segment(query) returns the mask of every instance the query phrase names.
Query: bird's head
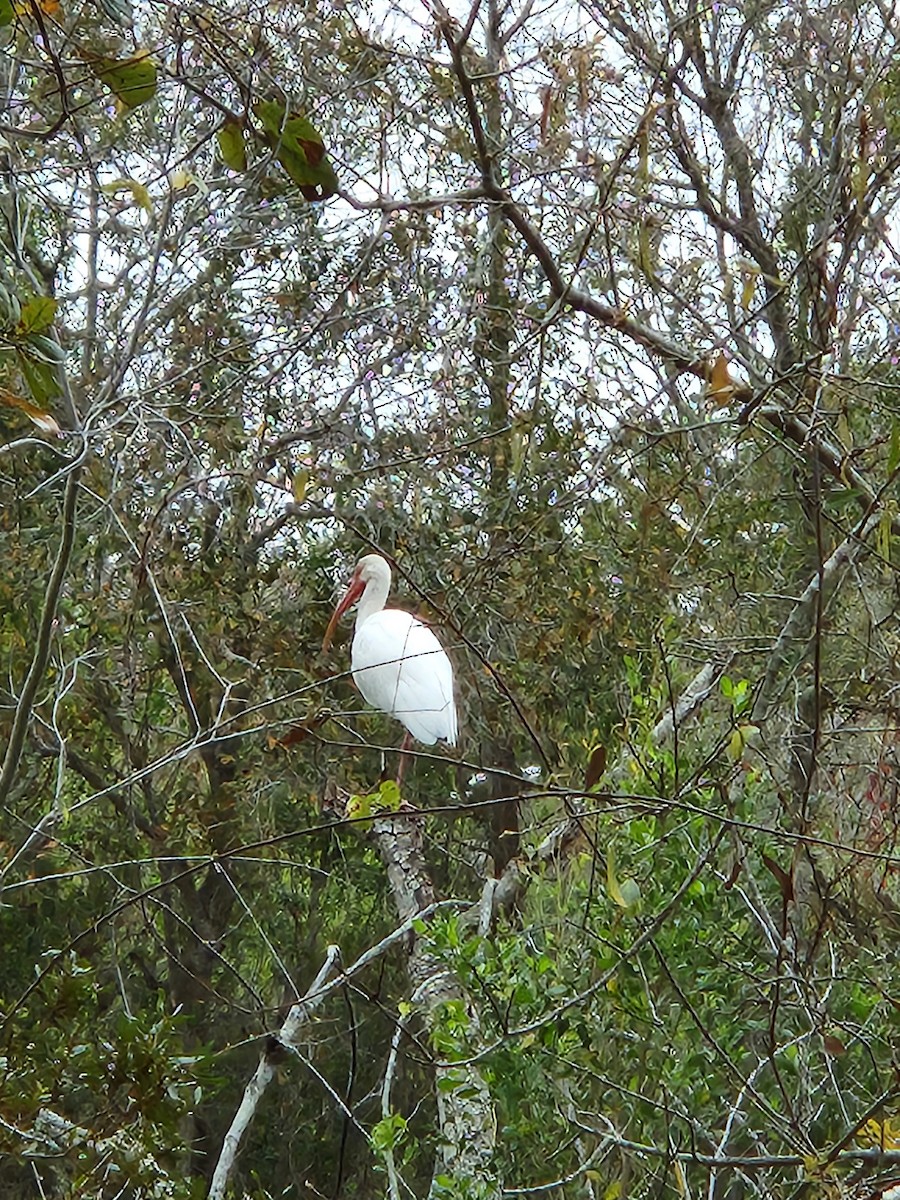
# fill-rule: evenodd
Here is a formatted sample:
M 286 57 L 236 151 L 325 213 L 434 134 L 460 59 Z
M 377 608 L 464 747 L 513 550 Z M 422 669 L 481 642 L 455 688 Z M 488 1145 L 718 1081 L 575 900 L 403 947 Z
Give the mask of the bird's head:
M 361 558 L 354 569 L 346 589 L 333 614 L 323 639 L 322 650 L 327 651 L 330 646 L 336 627 L 343 614 L 356 604 L 363 595 L 370 583 L 375 582 L 381 585 L 386 593 L 390 585 L 390 568 L 386 560 L 379 554 L 370 554 Z

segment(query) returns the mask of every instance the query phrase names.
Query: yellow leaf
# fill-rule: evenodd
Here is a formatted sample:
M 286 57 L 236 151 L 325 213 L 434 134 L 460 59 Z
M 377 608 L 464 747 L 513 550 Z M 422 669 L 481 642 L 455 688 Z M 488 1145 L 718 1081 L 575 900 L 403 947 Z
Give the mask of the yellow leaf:
M 651 225 L 645 220 L 641 220 L 638 236 L 638 264 L 642 272 L 652 281 L 655 274 L 656 257 Z
M 868 1120 L 857 1134 L 857 1140 L 865 1144 L 871 1145 L 885 1151 L 891 1151 L 900 1149 L 900 1118 L 894 1117 L 881 1122 L 873 1118 Z
M 735 391 L 735 387 L 729 371 L 728 362 L 724 352 L 720 351 L 711 368 L 707 395 L 716 406 L 726 406 L 731 400 Z
M 752 744 L 759 732 L 759 727 L 749 724 L 745 724 L 737 727 L 733 732 L 729 741 L 728 754 L 731 759 L 736 762 L 741 759 L 747 746 Z
M 131 178 L 119 178 L 109 183 L 102 185 L 101 192 L 111 195 L 124 191 L 130 193 L 135 204 L 152 215 L 153 209 L 152 199 L 146 186 Z
M 741 300 L 742 308 L 746 311 L 751 309 L 754 301 L 756 286 L 756 274 L 748 271 L 744 273 Z
M 649 178 L 649 142 L 647 118 L 646 114 L 638 129 L 637 141 L 639 154 L 638 177 L 643 189 Z
M 377 793 L 368 799 L 374 800 L 376 809 L 383 811 L 399 811 L 402 801 L 400 789 L 397 783 L 391 779 L 382 782 Z
M 298 504 L 302 504 L 307 493 L 309 481 L 309 472 L 306 470 L 300 470 L 294 474 L 292 481 L 292 492 L 294 501 Z
M 859 157 L 856 161 L 851 171 L 851 189 L 854 199 L 860 201 L 864 199 L 869 183 L 869 165 L 865 158 Z
M 675 1176 L 677 1188 L 680 1196 L 686 1200 L 689 1195 L 685 1173 L 681 1163 L 676 1159 L 673 1163 L 673 1169 Z
M 885 1141 L 885 1147 L 896 1151 L 900 1146 L 900 1117 L 895 1116 L 884 1120 L 882 1127 L 882 1134 Z

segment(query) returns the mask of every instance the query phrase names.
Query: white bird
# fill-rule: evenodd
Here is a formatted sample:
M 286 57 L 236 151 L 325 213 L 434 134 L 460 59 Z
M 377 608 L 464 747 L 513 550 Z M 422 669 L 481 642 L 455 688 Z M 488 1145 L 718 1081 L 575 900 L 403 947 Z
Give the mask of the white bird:
M 357 564 L 345 593 L 336 608 L 323 640 L 323 649 L 327 650 L 340 617 L 358 601 L 355 631 L 351 654 L 352 676 L 363 697 L 372 706 L 397 718 L 418 741 L 431 746 L 440 738 L 452 745 L 456 744 L 458 731 L 451 662 L 432 630 L 412 615 L 402 610 L 384 608 L 391 587 L 391 572 L 387 561 L 378 554 L 363 556 Z

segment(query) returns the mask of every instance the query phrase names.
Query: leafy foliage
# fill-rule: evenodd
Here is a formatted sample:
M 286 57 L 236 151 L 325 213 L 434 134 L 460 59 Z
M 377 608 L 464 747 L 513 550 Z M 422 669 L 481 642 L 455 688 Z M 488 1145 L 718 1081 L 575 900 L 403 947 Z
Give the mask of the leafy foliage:
M 896 34 L 884 5 L 670 9 L 662 4 L 467 10 L 266 4 L 0 3 L 0 24 L 10 60 L 0 231 L 0 888 L 0 1193 L 11 1197 L 204 1196 L 247 1081 L 265 1066 L 274 1077 L 229 1172 L 235 1195 L 483 1195 L 539 1187 L 562 1197 L 877 1195 L 896 1178 L 897 1122 L 897 716 L 898 356 Z M 417 753 L 401 790 L 393 781 L 397 726 L 366 708 L 347 677 L 348 645 L 319 654 L 338 583 L 358 555 L 375 549 L 395 562 L 395 601 L 434 622 L 456 665 L 463 721 L 460 753 Z M 298 1040 L 276 1039 L 335 944 L 345 971 L 307 1013 Z M 450 1150 L 461 1142 L 484 1152 L 481 1173 L 460 1177 Z

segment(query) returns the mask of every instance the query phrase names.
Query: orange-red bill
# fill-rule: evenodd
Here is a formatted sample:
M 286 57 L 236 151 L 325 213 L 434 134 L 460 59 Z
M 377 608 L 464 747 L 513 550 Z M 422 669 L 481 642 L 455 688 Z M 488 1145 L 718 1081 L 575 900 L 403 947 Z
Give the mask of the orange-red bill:
M 335 609 L 324 636 L 321 651 L 326 652 L 330 646 L 340 618 L 362 595 L 365 586 L 361 580 L 354 578 L 350 583 L 344 595 Z

